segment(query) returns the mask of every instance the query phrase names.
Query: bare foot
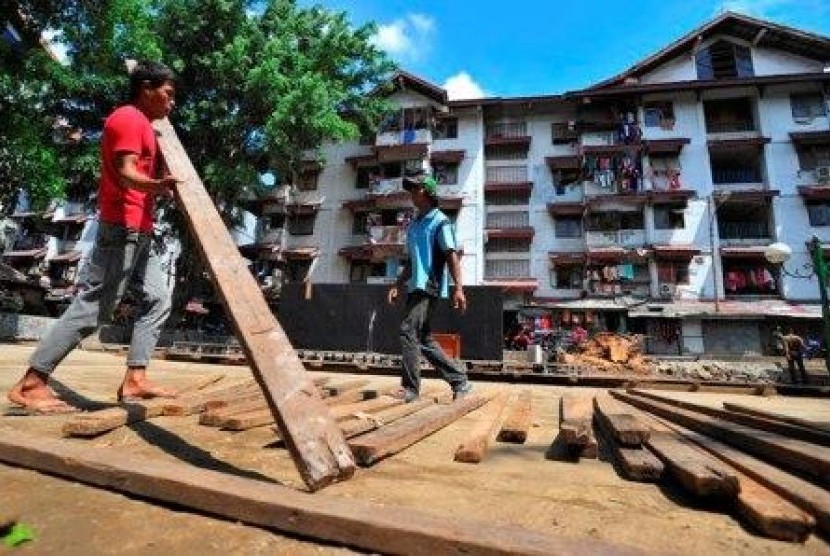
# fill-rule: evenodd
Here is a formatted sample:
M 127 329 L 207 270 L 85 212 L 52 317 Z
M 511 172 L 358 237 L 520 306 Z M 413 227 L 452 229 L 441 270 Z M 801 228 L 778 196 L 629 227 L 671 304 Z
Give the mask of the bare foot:
M 143 368 L 130 368 L 125 375 L 124 380 L 118 390 L 117 396 L 119 401 L 134 399 L 175 398 L 177 394 L 174 390 L 168 389 L 157 385 L 150 381 L 146 376 L 146 370 Z
M 7 394 L 7 398 L 15 405 L 41 413 L 64 413 L 77 410 L 75 408 L 57 397 L 48 386 L 48 375 L 29 367 L 24 375 L 12 388 Z

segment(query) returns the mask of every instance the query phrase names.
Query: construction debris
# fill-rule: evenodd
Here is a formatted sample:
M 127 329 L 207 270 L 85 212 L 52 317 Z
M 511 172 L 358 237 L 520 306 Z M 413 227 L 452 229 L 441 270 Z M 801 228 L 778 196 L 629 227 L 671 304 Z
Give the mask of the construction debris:
M 618 374 L 648 375 L 654 373 L 654 365 L 643 356 L 642 336 L 629 336 L 608 332 L 602 332 L 595 335 L 577 347 L 575 353 L 560 351 L 557 355 L 557 362 L 572 366 L 593 368 L 599 371 Z

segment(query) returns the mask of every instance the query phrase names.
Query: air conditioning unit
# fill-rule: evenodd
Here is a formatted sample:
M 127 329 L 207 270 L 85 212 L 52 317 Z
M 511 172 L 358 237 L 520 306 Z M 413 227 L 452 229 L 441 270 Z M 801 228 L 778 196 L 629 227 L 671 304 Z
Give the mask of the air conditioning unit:
M 817 166 L 814 171 L 816 180 L 822 184 L 830 184 L 830 166 Z
M 673 299 L 676 292 L 676 285 L 671 283 L 660 283 L 658 288 L 659 292 L 659 297 L 663 299 Z

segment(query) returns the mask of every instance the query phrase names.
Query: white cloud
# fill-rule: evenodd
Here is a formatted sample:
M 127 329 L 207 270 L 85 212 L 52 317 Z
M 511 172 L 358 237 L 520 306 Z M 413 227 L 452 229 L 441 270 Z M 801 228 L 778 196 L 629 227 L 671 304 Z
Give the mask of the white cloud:
M 481 98 L 487 96 L 483 88 L 465 71 L 462 71 L 448 78 L 442 86 L 446 90 L 450 100 L 455 100 Z
M 412 62 L 422 59 L 431 46 L 430 40 L 435 30 L 435 23 L 433 19 L 425 14 L 411 13 L 390 23 L 379 25 L 377 32 L 371 41 L 379 48 L 384 50 L 399 61 Z

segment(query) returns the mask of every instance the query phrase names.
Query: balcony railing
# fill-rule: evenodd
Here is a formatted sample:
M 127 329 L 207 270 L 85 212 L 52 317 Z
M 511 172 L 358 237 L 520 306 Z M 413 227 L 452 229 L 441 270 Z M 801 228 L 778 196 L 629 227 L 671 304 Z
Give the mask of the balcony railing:
M 492 229 L 517 228 L 524 228 L 529 227 L 529 213 L 524 211 L 520 212 L 499 212 L 487 214 L 486 221 L 486 227 Z
M 49 237 L 45 234 L 38 233 L 19 238 L 13 243 L 12 251 L 25 251 L 43 248 L 47 246 Z
M 420 144 L 428 144 L 432 142 L 432 131 L 423 127 L 422 129 L 411 129 L 387 131 L 378 133 L 376 137 L 376 146 L 393 146 L 417 143 Z
M 706 131 L 708 134 L 723 133 L 736 133 L 753 132 L 757 130 L 754 123 L 752 120 L 714 121 L 710 121 L 706 120 Z
M 386 226 L 379 225 L 368 227 L 369 244 L 403 245 L 406 237 L 405 230 L 397 226 Z
M 609 247 L 618 246 L 631 248 L 642 247 L 646 242 L 646 231 L 643 229 L 635 229 L 631 230 L 599 231 L 586 231 L 586 243 L 588 247 Z
M 257 234 L 257 243 L 262 244 L 271 244 L 284 247 L 285 245 L 286 236 L 283 229 L 279 228 L 263 230 Z
M 719 234 L 722 241 L 729 242 L 738 242 L 747 241 L 756 242 L 759 240 L 768 241 L 772 238 L 769 229 L 768 224 L 764 222 L 719 222 Z
M 528 136 L 526 122 L 502 122 L 498 123 L 490 124 L 486 126 L 486 139 L 514 139 L 526 137 Z
M 381 179 L 371 183 L 369 189 L 371 194 L 384 195 L 397 193 L 403 191 L 403 178 L 397 177 L 399 178 L 393 178 Z
M 614 146 L 617 142 L 617 133 L 613 131 L 595 131 L 593 132 L 586 132 L 582 134 L 581 141 L 583 146 Z
M 511 183 L 524 183 L 528 181 L 528 172 L 526 166 L 492 166 L 486 168 L 485 181 L 490 184 Z
M 752 168 L 722 169 L 712 168 L 713 183 L 718 184 L 760 183 L 763 181 L 760 170 Z
M 527 278 L 531 276 L 530 269 L 530 260 L 502 259 L 500 260 L 487 260 L 485 263 L 485 280 L 497 280 L 521 278 Z

